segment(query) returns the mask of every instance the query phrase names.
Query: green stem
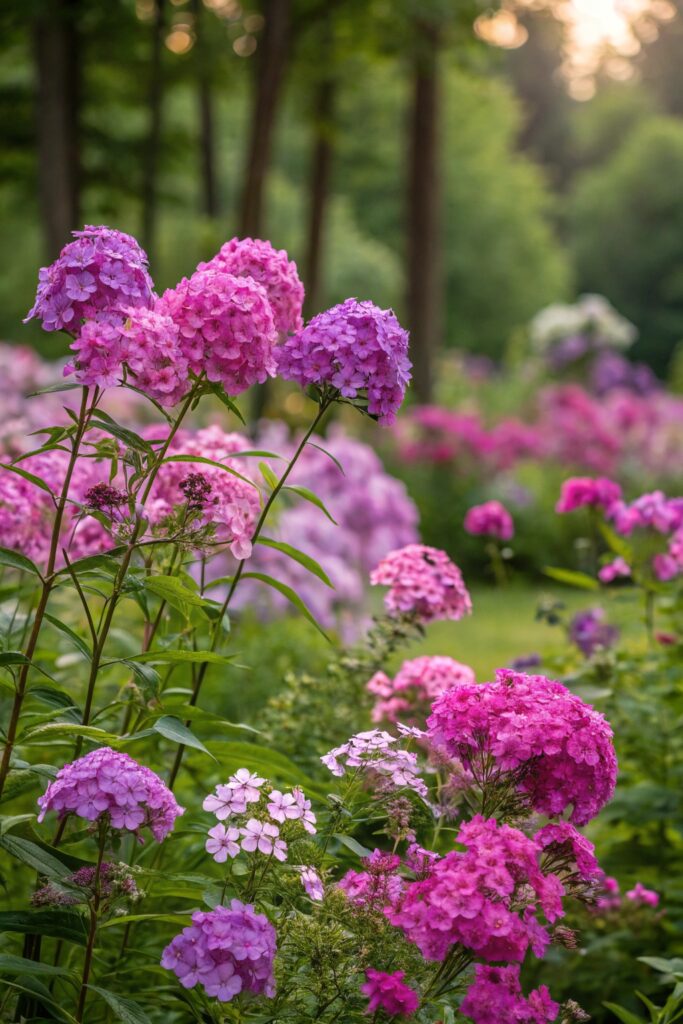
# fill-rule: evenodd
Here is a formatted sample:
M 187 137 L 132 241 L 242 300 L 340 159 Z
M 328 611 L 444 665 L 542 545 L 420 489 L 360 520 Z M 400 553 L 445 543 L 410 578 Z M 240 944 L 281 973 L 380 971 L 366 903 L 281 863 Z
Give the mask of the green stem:
M 93 886 L 93 897 L 90 910 L 90 925 L 83 967 L 81 986 L 75 1018 L 77 1022 L 82 1023 L 92 962 L 98 922 L 98 917 L 101 899 L 101 891 L 100 887 L 101 873 L 106 837 L 106 824 L 100 824 L 100 830 L 98 855 Z
M 321 402 L 317 413 L 282 475 L 265 503 L 251 539 L 252 543 L 256 543 L 273 505 L 295 466 L 305 447 L 333 401 L 333 398 L 324 398 Z M 210 651 L 215 651 L 219 640 L 222 623 L 243 572 L 246 559 L 242 559 L 238 565 L 227 594 L 213 628 L 210 647 Z M 190 706 L 195 706 L 208 668 L 208 661 L 200 665 L 189 702 Z M 168 786 L 172 790 L 182 763 L 185 747 L 181 745 L 178 749 L 169 777 Z M 189 727 L 190 721 L 185 724 Z
M 60 534 L 67 502 L 69 489 L 82 441 L 99 397 L 99 391 L 95 390 L 92 405 L 88 409 L 89 388 L 83 387 L 80 408 L 75 433 L 73 437 L 70 456 L 60 496 L 57 503 L 46 569 L 29 639 L 24 653 L 26 660 L 22 667 L 17 681 L 14 700 L 6 735 L 6 739 L 0 766 L 0 797 L 3 791 L 10 768 L 10 763 L 16 739 L 22 705 L 26 694 L 29 672 L 38 641 L 49 599 L 56 580 L 55 568 L 59 545 Z

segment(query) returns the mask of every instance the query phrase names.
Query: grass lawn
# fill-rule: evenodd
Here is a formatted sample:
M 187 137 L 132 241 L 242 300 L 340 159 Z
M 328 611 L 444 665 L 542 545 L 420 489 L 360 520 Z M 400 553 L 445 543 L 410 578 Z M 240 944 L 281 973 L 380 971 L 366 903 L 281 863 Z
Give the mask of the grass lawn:
M 415 657 L 421 654 L 437 654 L 448 655 L 473 667 L 479 681 L 491 679 L 496 668 L 504 667 L 517 657 L 534 652 L 547 656 L 559 651 L 565 642 L 562 627 L 550 627 L 543 621 L 535 621 L 535 614 L 540 601 L 557 599 L 565 605 L 564 615 L 571 617 L 577 610 L 599 605 L 605 607 L 609 621 L 619 625 L 626 619 L 625 609 L 637 598 L 630 590 L 621 590 L 610 593 L 595 594 L 559 586 L 527 585 L 503 589 L 477 588 L 472 589 L 473 616 L 459 622 L 439 622 L 428 627 L 425 642 L 410 649 L 408 656 Z M 634 640 L 638 641 L 638 629 L 636 624 Z

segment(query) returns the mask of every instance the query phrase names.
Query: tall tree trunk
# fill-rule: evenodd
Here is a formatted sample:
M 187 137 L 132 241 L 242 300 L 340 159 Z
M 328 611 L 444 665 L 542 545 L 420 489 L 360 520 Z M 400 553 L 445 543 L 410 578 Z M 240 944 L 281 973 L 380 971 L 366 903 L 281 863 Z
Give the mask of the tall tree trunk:
M 262 231 L 264 189 L 272 145 L 272 139 L 290 47 L 292 0 L 264 0 L 262 11 L 265 19 L 264 30 L 256 53 L 254 98 L 250 123 L 251 133 L 247 154 L 241 210 L 240 231 L 242 236 L 258 237 Z
M 414 390 L 420 402 L 429 402 L 432 394 L 434 356 L 438 349 L 442 308 L 440 201 L 438 163 L 439 106 L 438 57 L 438 33 L 433 25 L 422 22 L 416 24 L 416 50 L 413 72 L 413 95 L 410 122 L 407 229 L 407 284 L 408 318 L 411 335 L 411 354 L 414 366 Z
M 194 25 L 196 41 L 195 47 L 197 74 L 197 88 L 199 131 L 199 154 L 201 193 L 201 211 L 211 219 L 219 215 L 219 206 L 216 176 L 215 124 L 214 111 L 214 97 L 212 88 L 211 73 L 203 23 L 203 0 L 193 0 Z
M 161 137 L 163 91 L 162 67 L 163 47 L 163 37 L 166 15 L 166 0 L 155 0 L 152 32 L 147 103 L 148 113 L 148 126 L 143 155 L 142 184 L 142 245 L 152 259 L 155 241 L 157 212 L 159 152 Z
M 38 187 L 46 257 L 51 261 L 69 239 L 69 232 L 79 225 L 81 176 L 80 145 L 81 58 L 78 22 L 78 0 L 54 0 L 46 5 L 35 22 L 34 39 L 37 80 L 37 99 L 36 120 L 38 163 Z
M 313 148 L 311 166 L 309 219 L 304 281 L 306 288 L 305 310 L 307 318 L 319 311 L 323 264 L 322 257 L 333 150 L 333 118 L 336 87 L 334 79 L 326 77 L 318 84 L 315 100 L 313 131 Z

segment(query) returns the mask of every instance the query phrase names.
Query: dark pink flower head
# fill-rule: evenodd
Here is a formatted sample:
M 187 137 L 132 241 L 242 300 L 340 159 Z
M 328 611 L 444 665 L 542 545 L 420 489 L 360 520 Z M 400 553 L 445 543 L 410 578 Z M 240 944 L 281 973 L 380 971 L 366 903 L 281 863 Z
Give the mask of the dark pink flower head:
M 124 311 L 126 319 L 120 323 L 90 321 L 85 324 L 70 348 L 77 354 L 65 372 L 74 373 L 76 380 L 85 385 L 114 386 L 125 381 L 164 406 L 173 406 L 181 400 L 190 388 L 188 363 L 181 349 L 178 328 L 172 319 L 156 309 L 130 308 Z
M 637 882 L 633 889 L 626 892 L 626 898 L 635 903 L 643 904 L 652 907 L 657 907 L 660 901 L 660 896 L 656 891 L 648 889 L 639 882 Z
M 347 900 L 356 908 L 381 913 L 387 908 L 396 907 L 400 902 L 404 889 L 404 880 L 398 872 L 401 862 L 399 857 L 376 849 L 369 858 L 363 858 L 363 871 L 348 870 L 338 883 L 338 888 L 345 893 Z
M 413 544 L 390 552 L 370 574 L 370 584 L 386 586 L 390 588 L 384 599 L 388 611 L 393 614 L 413 614 L 423 623 L 445 619 L 458 620 L 471 613 L 472 608 L 470 596 L 459 569 L 442 550 L 419 544 Z
M 518 966 L 493 967 L 477 964 L 475 968 L 475 978 L 461 1005 L 461 1011 L 476 1024 L 502 1024 L 507 1021 L 519 1024 L 548 1024 L 556 1020 L 560 1007 L 551 998 L 546 985 L 531 992 L 527 999 L 523 995 L 520 982 L 520 971 Z
M 285 250 L 277 250 L 267 241 L 248 238 L 242 239 L 234 238 L 224 244 L 216 255 L 209 261 L 198 265 L 198 271 L 217 270 L 238 277 L 250 277 L 265 289 L 273 312 L 276 330 L 282 337 L 303 327 L 302 311 L 304 296 L 304 287 L 298 275 L 296 263 L 290 260 Z
M 621 499 L 622 490 L 619 484 L 605 477 L 592 478 L 588 477 L 572 477 L 562 483 L 560 498 L 556 506 L 557 513 L 569 513 L 582 506 L 600 507 L 607 511 Z
M 184 813 L 184 809 L 178 805 L 172 793 L 156 774 L 126 754 L 102 747 L 61 768 L 54 781 L 50 783 L 44 795 L 38 798 L 40 809 L 38 821 L 42 821 L 48 811 L 55 810 L 61 819 L 71 812 L 91 822 L 107 815 L 112 828 L 137 833 L 144 827 L 149 827 L 156 840 L 161 841 L 172 831 L 175 819 Z
M 304 388 L 326 386 L 337 390 L 343 398 L 367 400 L 367 411 L 384 425 L 393 424 L 409 381 L 411 364 L 408 355 L 408 333 L 403 329 L 392 311 L 379 309 L 372 302 L 350 299 L 316 316 L 300 331 L 286 340 L 278 350 L 278 372 L 284 379 L 297 382 Z
M 192 925 L 183 929 L 164 950 L 160 964 L 175 973 L 184 988 L 192 988 L 200 984 L 208 995 L 226 1003 L 244 990 L 272 998 L 276 992 L 273 965 L 276 949 L 276 933 L 273 926 L 264 915 L 255 913 L 253 906 L 233 899 L 230 906 L 218 906 L 210 912 L 195 912 L 192 916 Z
M 449 657 L 426 655 L 404 662 L 393 680 L 383 672 L 377 672 L 366 685 L 367 690 L 377 698 L 372 713 L 373 721 L 377 723 L 385 721 L 394 723 L 400 721 L 422 725 L 434 700 L 447 689 L 462 682 L 475 683 L 475 673 L 470 667 Z
M 192 372 L 197 375 L 204 373 L 209 381 L 221 384 L 229 395 L 237 395 L 256 383 L 262 383 L 275 372 L 274 350 L 277 338 L 272 309 L 265 289 L 250 277 L 238 277 L 212 268 L 195 272 L 190 279 L 184 278 L 173 289 L 167 290 L 158 302 L 157 308 L 172 319 L 179 328 L 180 348 Z
M 642 494 L 630 504 L 618 501 L 610 511 L 610 517 L 617 532 L 624 535 L 630 535 L 634 529 L 650 529 L 662 534 L 669 534 L 683 527 L 683 500 L 679 498 L 668 498 L 661 490 Z
M 561 814 L 571 805 L 571 822 L 581 826 L 591 820 L 611 797 L 616 783 L 617 767 L 612 731 L 604 716 L 559 683 L 538 675 L 527 675 L 508 670 L 498 670 L 495 682 L 454 687 L 437 699 L 427 722 L 430 742 L 458 760 L 476 777 L 483 757 L 492 758 L 499 774 L 498 781 L 507 784 L 511 773 L 533 809 L 552 817 Z M 489 775 L 480 784 L 496 784 Z
M 511 514 L 500 501 L 492 500 L 485 503 L 471 507 L 466 513 L 464 521 L 464 527 L 467 532 L 473 535 L 479 535 L 490 536 L 502 541 L 510 541 L 514 535 L 514 524 Z
M 36 299 L 24 322 L 36 317 L 42 320 L 43 328 L 48 331 L 63 330 L 77 337 L 83 321 L 103 318 L 113 323 L 123 321 L 130 307 L 150 307 L 154 298 L 153 284 L 147 270 L 147 256 L 133 237 L 105 226 L 87 226 L 81 231 L 73 232 L 75 239 L 64 247 L 56 261 L 48 267 L 41 269 Z
M 584 882 L 597 882 L 602 880 L 604 876 L 596 858 L 594 845 L 572 825 L 568 822 L 549 823 L 538 831 L 534 837 L 536 842 L 545 853 L 544 866 L 557 873 L 575 870 Z
M 466 850 L 454 850 L 430 866 L 426 877 L 406 885 L 402 898 L 396 907 L 386 907 L 385 914 L 393 925 L 402 929 L 407 939 L 416 944 L 426 959 L 443 961 L 455 943 L 463 945 L 477 956 L 491 961 L 504 960 L 522 961 L 530 945 L 537 956 L 542 956 L 550 941 L 548 930 L 536 917 L 539 907 L 548 922 L 552 922 L 562 915 L 563 885 L 555 874 L 544 875 L 540 869 L 538 845 L 517 829 L 478 816 L 461 827 L 456 839 Z
M 362 993 L 368 997 L 368 1006 L 366 1011 L 369 1015 L 381 1008 L 389 1016 L 411 1016 L 419 1008 L 420 1002 L 417 992 L 404 983 L 405 972 L 401 971 L 396 971 L 390 974 L 370 968 L 366 970 L 367 981 L 359 987 Z

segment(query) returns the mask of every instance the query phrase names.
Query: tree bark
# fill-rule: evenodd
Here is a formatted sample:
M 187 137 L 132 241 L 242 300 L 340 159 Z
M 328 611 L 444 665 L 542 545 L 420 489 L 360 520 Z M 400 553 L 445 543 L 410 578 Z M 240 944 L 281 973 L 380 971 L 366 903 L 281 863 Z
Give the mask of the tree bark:
M 166 0 L 155 0 L 152 32 L 147 104 L 148 112 L 148 128 L 143 155 L 142 184 L 142 244 L 148 255 L 152 260 L 155 241 L 157 213 L 159 153 L 161 138 L 163 91 L 162 63 L 163 51 L 163 36 L 166 14 Z
M 209 60 L 204 32 L 202 0 L 193 0 L 194 25 L 196 41 L 195 46 L 197 74 L 197 91 L 199 130 L 199 154 L 201 191 L 200 202 L 201 211 L 209 218 L 216 218 L 219 213 L 219 203 L 217 187 L 215 133 L 214 101 Z
M 251 133 L 246 162 L 241 210 L 240 231 L 242 236 L 258 237 L 262 231 L 264 189 L 272 146 L 272 139 L 290 48 L 292 0 L 264 0 L 263 11 L 265 22 L 263 33 L 256 53 L 253 103 L 250 123 Z
M 440 205 L 438 162 L 439 107 L 438 56 L 439 49 L 438 34 L 433 25 L 419 22 L 416 26 L 416 50 L 413 69 L 413 91 L 409 130 L 409 167 L 407 205 L 407 299 L 415 393 L 420 402 L 430 402 L 432 393 L 434 357 L 438 349 L 442 308 Z
M 318 85 L 315 100 L 313 131 L 313 146 L 311 166 L 309 219 L 304 278 L 306 289 L 305 311 L 307 319 L 319 311 L 322 285 L 324 238 L 333 152 L 333 127 L 334 105 L 336 89 L 334 79 L 325 77 Z
M 36 124 L 38 164 L 38 188 L 46 258 L 51 261 L 69 240 L 69 233 L 79 225 L 81 176 L 80 149 L 81 60 L 78 24 L 78 0 L 53 0 L 35 21 L 34 43 L 37 84 Z

